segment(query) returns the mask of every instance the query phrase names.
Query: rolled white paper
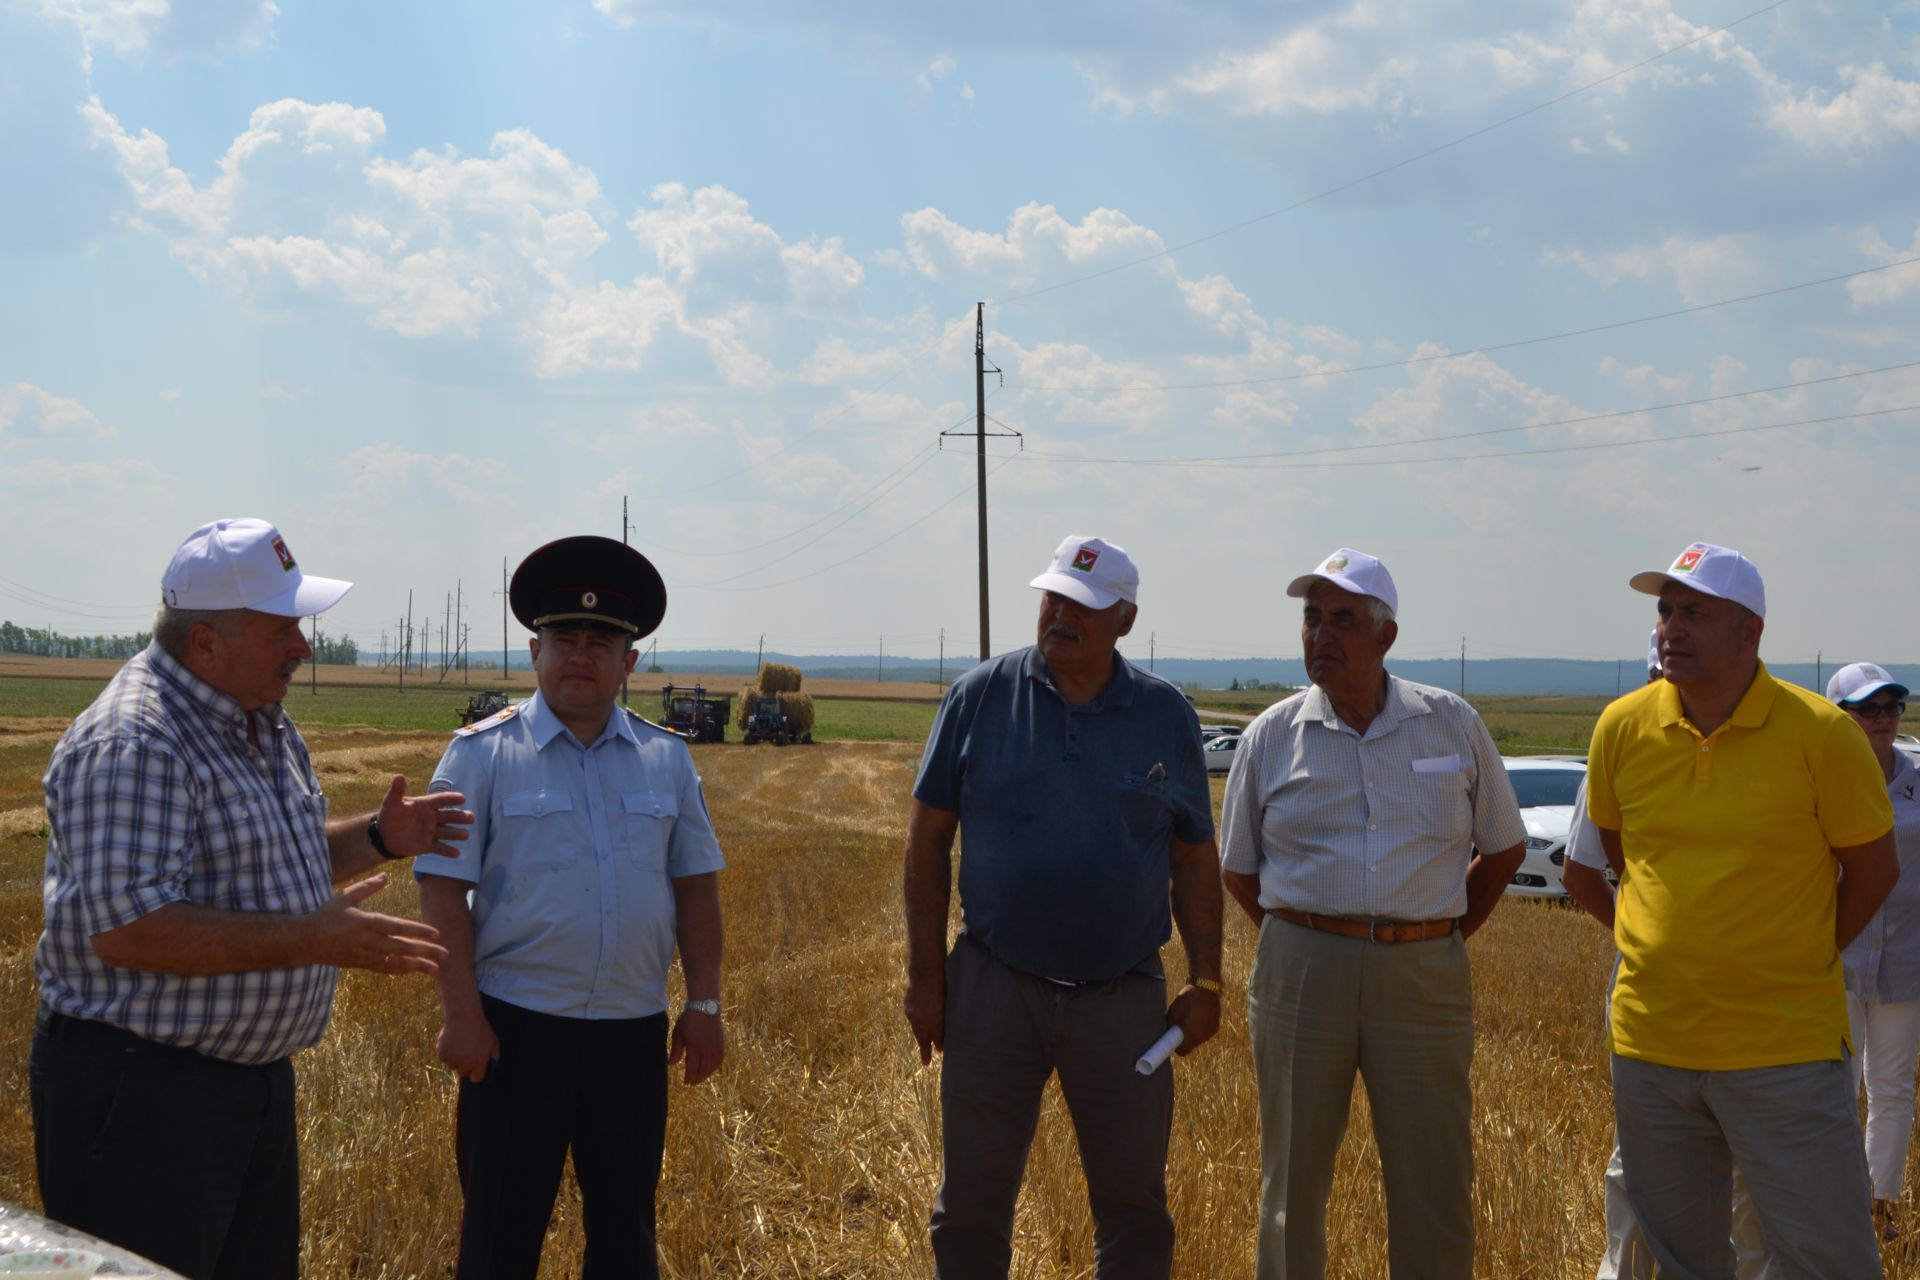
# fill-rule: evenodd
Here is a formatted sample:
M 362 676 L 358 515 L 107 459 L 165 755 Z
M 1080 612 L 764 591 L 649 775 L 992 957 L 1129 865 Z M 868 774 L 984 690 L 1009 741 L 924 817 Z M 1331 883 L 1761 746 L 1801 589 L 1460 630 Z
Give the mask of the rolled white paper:
M 1143 1076 L 1148 1076 L 1158 1069 L 1179 1046 L 1183 1042 L 1184 1036 L 1183 1030 L 1176 1025 L 1168 1029 L 1136 1062 L 1136 1072 Z

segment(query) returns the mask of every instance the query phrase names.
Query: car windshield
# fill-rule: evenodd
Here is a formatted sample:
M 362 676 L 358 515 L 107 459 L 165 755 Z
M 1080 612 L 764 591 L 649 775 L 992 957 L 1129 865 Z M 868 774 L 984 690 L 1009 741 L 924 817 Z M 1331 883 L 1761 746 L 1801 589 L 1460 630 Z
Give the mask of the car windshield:
M 1514 787 L 1519 807 L 1524 809 L 1545 806 L 1571 806 L 1585 772 L 1574 769 L 1509 769 L 1509 775 Z

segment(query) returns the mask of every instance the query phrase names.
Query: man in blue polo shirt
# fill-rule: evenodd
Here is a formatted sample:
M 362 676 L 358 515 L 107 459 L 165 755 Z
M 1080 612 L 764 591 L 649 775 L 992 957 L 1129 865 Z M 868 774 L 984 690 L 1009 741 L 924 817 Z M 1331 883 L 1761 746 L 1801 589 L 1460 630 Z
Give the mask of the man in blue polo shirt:
M 1195 713 L 1175 687 L 1131 666 L 1114 648 L 1135 622 L 1138 573 L 1124 550 L 1096 537 L 1068 536 L 1032 587 L 1042 591 L 1037 644 L 984 662 L 954 683 L 932 728 L 916 783 L 904 859 L 909 968 L 905 1008 L 925 1064 L 942 1049 L 943 1176 L 930 1224 L 937 1278 L 1006 1276 L 1018 1189 L 1048 1076 L 1058 1072 L 1088 1178 L 1099 1280 L 1165 1280 L 1172 1268 L 1174 1230 L 1166 1205 L 1165 1166 L 1174 1103 L 1171 1070 L 1137 1074 L 1134 1061 L 1171 1026 L 1180 1028 L 1187 1054 L 1219 1029 L 1222 904 L 1210 800 Z M 1169 1003 L 1159 952 L 1177 922 L 1186 954 L 1187 980 Z M 959 871 L 963 930 L 949 954 L 946 946 L 954 836 L 967 832 Z

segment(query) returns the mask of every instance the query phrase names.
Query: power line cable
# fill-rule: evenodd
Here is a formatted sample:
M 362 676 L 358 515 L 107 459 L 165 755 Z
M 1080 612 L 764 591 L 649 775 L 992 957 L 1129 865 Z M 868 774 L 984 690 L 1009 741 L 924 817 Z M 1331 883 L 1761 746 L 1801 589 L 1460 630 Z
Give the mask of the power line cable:
M 730 555 L 746 555 L 751 551 L 759 551 L 764 547 L 769 547 L 799 533 L 803 533 L 833 514 L 833 510 L 829 510 L 824 515 L 808 522 L 799 528 L 750 547 L 736 547 L 730 551 L 693 551 L 676 547 L 662 547 L 662 551 L 676 555 L 699 555 L 699 557 L 730 557 Z M 892 372 L 880 380 L 875 388 L 868 388 L 868 394 L 886 390 L 901 379 L 908 370 L 918 367 L 930 351 L 947 340 L 947 335 L 944 330 L 923 343 Z M 852 412 L 855 401 L 849 397 L 849 401 L 815 424 L 813 430 L 823 430 L 834 424 Z M 697 493 L 733 478 L 737 472 L 727 472 L 695 486 L 680 489 L 680 493 Z M 787 442 L 782 439 L 774 439 L 774 444 L 781 451 L 787 450 Z M 881 476 L 881 480 L 877 480 L 876 484 L 885 484 L 886 476 Z
M 927 445 L 910 456 L 897 467 L 851 498 L 835 506 L 806 523 L 777 536 L 755 544 L 718 551 L 706 551 L 695 549 L 661 548 L 664 554 L 719 558 L 745 554 L 771 547 L 807 532 L 837 514 L 859 503 L 871 493 L 904 471 L 928 460 L 938 451 L 936 445 Z
M 1417 153 L 1304 198 L 1221 229 L 1166 247 L 1156 252 L 997 300 L 1003 307 L 1126 270 L 1239 231 L 1324 200 L 1461 145 L 1608 84 L 1783 6 L 1788 0 L 1777 0 L 1717 28 L 1711 29 L 1610 74 Z
M 1256 460 L 1371 451 L 1487 437 L 1579 425 L 1680 408 L 1689 408 L 1754 396 L 1792 390 L 1892 372 L 1920 368 L 1920 361 L 1911 361 L 1865 370 L 1860 370 L 1687 400 L 1507 427 L 1316 448 L 1234 455 L 1152 459 L 1097 457 L 1039 450 L 1032 455 L 1047 460 L 1086 462 L 1115 465 L 1154 465 L 1190 467 L 1201 469 L 1225 467 Z
M 1273 469 L 1306 470 L 1427 465 L 1434 463 L 1548 456 L 1554 454 L 1667 444 L 1860 420 L 1920 411 L 1920 403 L 1896 407 L 1774 423 L 1664 436 L 1641 437 L 1632 439 L 1471 454 L 1440 455 L 1432 457 L 1313 462 L 1245 462 L 1238 464 L 1239 469 Z M 1009 456 L 1008 460 L 1023 459 L 1044 462 L 1060 460 L 1030 453 Z
M 1675 318 L 1779 296 L 1920 263 L 1920 255 L 1885 264 L 1688 307 L 1537 336 L 1406 359 L 1217 382 L 1094 387 L 1007 385 L 1007 389 L 1035 392 L 1086 394 L 1112 394 L 1212 389 L 1304 381 L 1358 373 L 1412 367 L 1553 342 Z
M 108 611 L 78 608 L 66 603 L 55 603 L 58 597 L 38 598 L 43 594 L 27 589 L 26 593 L 0 587 L 0 596 L 32 609 L 66 618 L 79 618 L 91 621 L 130 624 L 142 618 L 151 619 L 154 607 L 129 606 Z
M 876 504 L 928 463 L 932 461 L 939 451 L 935 448 L 929 447 L 922 450 L 911 468 L 899 474 L 898 479 L 862 504 L 847 511 L 844 519 L 781 555 L 757 564 L 737 574 L 705 583 L 677 584 L 695 588 L 713 588 L 751 576 L 794 557 L 840 529 L 856 517 Z
M 975 492 L 975 485 L 970 483 L 918 518 L 887 536 L 851 555 L 807 574 L 773 583 L 758 584 L 746 587 L 716 586 L 693 588 L 734 592 L 743 591 L 760 591 L 790 585 L 817 577 L 857 560 L 902 536 L 962 498 Z M 989 471 L 989 475 L 995 474 L 1017 455 L 1007 455 Z

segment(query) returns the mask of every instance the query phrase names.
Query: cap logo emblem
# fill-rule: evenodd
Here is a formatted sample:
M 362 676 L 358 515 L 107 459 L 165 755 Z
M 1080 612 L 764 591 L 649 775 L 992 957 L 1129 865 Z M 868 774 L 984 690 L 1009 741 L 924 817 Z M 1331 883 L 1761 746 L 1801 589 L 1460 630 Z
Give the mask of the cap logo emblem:
M 283 539 L 276 537 L 272 540 L 272 546 L 282 566 L 284 572 L 291 572 L 296 570 L 296 563 Z
M 1083 573 L 1092 573 L 1100 554 L 1096 549 L 1083 545 L 1076 553 L 1071 564 L 1073 570 Z
M 1326 571 L 1341 571 L 1348 567 L 1349 561 L 1347 557 L 1342 555 L 1336 555 L 1329 558 L 1322 568 Z
M 1703 550 L 1698 548 L 1690 548 L 1683 552 L 1673 565 L 1672 572 L 1684 573 L 1694 570 L 1704 555 Z
M 591 608 L 596 607 L 598 603 L 597 593 L 590 591 L 582 593 L 581 600 L 582 607 Z

